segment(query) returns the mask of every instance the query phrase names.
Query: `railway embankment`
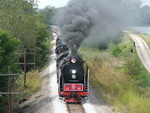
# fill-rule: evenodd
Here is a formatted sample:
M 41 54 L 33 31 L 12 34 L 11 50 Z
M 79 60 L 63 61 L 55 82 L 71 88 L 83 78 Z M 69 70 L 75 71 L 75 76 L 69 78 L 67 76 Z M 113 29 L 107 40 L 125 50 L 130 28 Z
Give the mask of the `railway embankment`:
M 124 34 L 118 41 L 118 43 L 109 43 L 106 49 L 100 50 L 100 48 L 91 48 L 84 46 L 81 48 L 80 53 L 83 57 L 89 66 L 90 70 L 90 81 L 92 85 L 92 88 L 96 89 L 96 90 L 101 97 L 103 97 L 104 101 L 109 104 L 115 106 L 114 111 L 118 111 L 122 113 L 126 112 L 135 113 L 149 113 L 150 111 L 150 96 L 149 98 L 150 92 L 150 75 L 141 62 L 137 54 L 136 49 L 134 46 L 134 42 L 130 39 L 128 35 Z

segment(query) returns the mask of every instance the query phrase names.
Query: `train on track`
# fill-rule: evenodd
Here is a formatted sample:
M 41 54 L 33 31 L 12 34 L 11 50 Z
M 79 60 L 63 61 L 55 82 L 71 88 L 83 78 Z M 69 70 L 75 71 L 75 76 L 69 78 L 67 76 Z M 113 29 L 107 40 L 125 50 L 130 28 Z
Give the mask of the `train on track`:
M 56 40 L 56 47 L 55 51 L 56 55 L 56 59 L 57 75 L 58 90 L 59 96 L 60 99 L 64 99 L 66 103 L 67 102 L 81 102 L 82 98 L 84 99 L 88 99 L 89 89 L 89 70 L 87 65 L 82 59 L 79 55 L 73 57 L 69 55 L 69 50 L 67 46 L 62 42 L 61 36 L 58 36 Z

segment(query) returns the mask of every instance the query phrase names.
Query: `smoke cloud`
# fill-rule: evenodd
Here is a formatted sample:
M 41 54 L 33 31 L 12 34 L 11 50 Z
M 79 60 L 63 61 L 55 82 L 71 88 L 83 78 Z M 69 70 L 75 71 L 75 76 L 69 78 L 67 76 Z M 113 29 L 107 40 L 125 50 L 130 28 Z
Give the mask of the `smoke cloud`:
M 125 27 L 136 21 L 135 20 L 136 14 L 133 13 L 136 8 L 141 6 L 140 5 L 140 1 L 136 0 L 71 0 L 66 7 L 63 8 L 59 15 L 59 19 L 57 21 L 58 25 L 60 28 L 62 35 L 62 39 L 65 44 L 69 47 L 71 56 L 76 56 L 77 52 L 80 47 L 81 43 L 86 39 L 88 39 L 88 41 L 86 42 L 93 43 L 99 43 L 99 42 L 104 40 L 105 39 L 109 40 L 113 37 L 121 30 Z

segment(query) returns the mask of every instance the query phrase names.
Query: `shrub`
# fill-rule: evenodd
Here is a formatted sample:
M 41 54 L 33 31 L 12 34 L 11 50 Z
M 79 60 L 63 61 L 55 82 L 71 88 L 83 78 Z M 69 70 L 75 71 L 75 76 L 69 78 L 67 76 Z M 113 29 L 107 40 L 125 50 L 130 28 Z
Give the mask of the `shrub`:
M 27 73 L 26 78 L 26 82 L 27 80 L 26 84 L 27 88 L 26 87 L 25 92 L 29 93 L 29 94 L 35 91 L 40 88 L 41 84 L 40 72 L 37 70 L 31 70 L 31 71 Z M 24 81 L 24 76 L 23 75 L 19 77 L 17 81 L 17 84 L 18 88 L 16 89 L 23 89 L 24 88 L 24 84 L 23 79 Z
M 141 73 L 142 69 L 141 63 L 137 56 L 132 56 L 128 59 L 127 60 L 124 66 L 126 72 L 131 75 L 137 75 Z
M 112 55 L 117 56 L 121 53 L 122 53 L 122 51 L 120 47 L 118 46 L 114 47 L 114 49 L 112 51 Z
M 22 75 L 20 75 L 16 82 L 16 89 L 15 87 L 14 91 L 24 91 L 24 92 L 18 95 L 16 95 L 13 97 L 13 101 L 17 102 L 24 98 L 26 98 L 30 96 L 31 94 L 32 96 L 32 93 L 36 92 L 41 86 L 41 81 L 40 72 L 37 70 L 31 70 L 31 71 L 27 73 L 26 80 L 26 86 L 27 86 L 25 90 L 24 87 L 24 76 Z
M 126 112 L 131 113 L 149 113 L 150 110 L 149 105 L 150 107 L 150 102 L 148 98 L 147 99 L 138 93 L 138 91 L 136 91 L 136 85 L 135 87 L 136 82 L 133 78 L 132 80 L 128 75 L 122 73 L 116 72 L 110 64 L 104 62 L 100 59 L 97 57 L 95 57 L 87 61 L 90 68 L 90 80 L 98 92 L 104 97 L 106 101 L 117 106 L 117 107 L 121 112 L 122 113 Z

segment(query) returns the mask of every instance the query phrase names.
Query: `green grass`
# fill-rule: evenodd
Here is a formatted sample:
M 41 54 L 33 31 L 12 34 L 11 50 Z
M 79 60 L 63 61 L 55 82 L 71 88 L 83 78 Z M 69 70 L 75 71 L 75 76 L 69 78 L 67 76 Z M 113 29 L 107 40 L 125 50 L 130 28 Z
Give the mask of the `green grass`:
M 125 34 L 123 38 L 122 36 L 122 41 L 119 45 L 109 44 L 108 49 L 104 51 L 100 51 L 100 50 L 93 48 L 95 49 L 84 47 L 80 48 L 80 53 L 81 55 L 87 63 L 90 69 L 90 81 L 92 85 L 105 100 L 108 103 L 115 106 L 115 108 L 121 112 L 122 113 L 149 113 L 150 111 L 150 81 L 150 76 L 146 69 L 144 68 L 139 59 L 137 55 L 136 50 L 133 46 L 133 41 L 126 35 Z M 132 63 L 136 63 L 139 62 L 140 67 L 136 66 L 135 67 L 137 68 L 132 68 L 134 66 L 131 66 L 131 71 L 135 72 L 134 71 L 135 69 L 139 70 L 139 68 L 143 68 L 139 72 L 134 75 L 130 73 L 127 72 L 125 64 L 129 62 L 128 61 L 130 58 L 136 61 Z M 112 52 L 117 45 L 121 50 L 121 52 L 119 52 L 117 56 L 112 54 Z M 131 48 L 133 49 L 133 53 L 130 52 Z
M 15 87 L 14 91 L 18 91 L 23 92 L 23 93 L 16 95 L 13 97 L 13 100 L 15 103 L 20 101 L 21 99 L 29 97 L 31 95 L 37 91 L 38 91 L 38 90 L 41 86 L 41 79 L 39 70 L 33 70 L 27 73 L 27 75 L 26 82 L 27 80 L 26 85 L 27 86 L 24 90 L 24 77 L 23 75 L 19 76 L 19 77 L 16 82 L 16 89 Z M 16 105 L 14 107 L 18 105 L 16 103 Z

